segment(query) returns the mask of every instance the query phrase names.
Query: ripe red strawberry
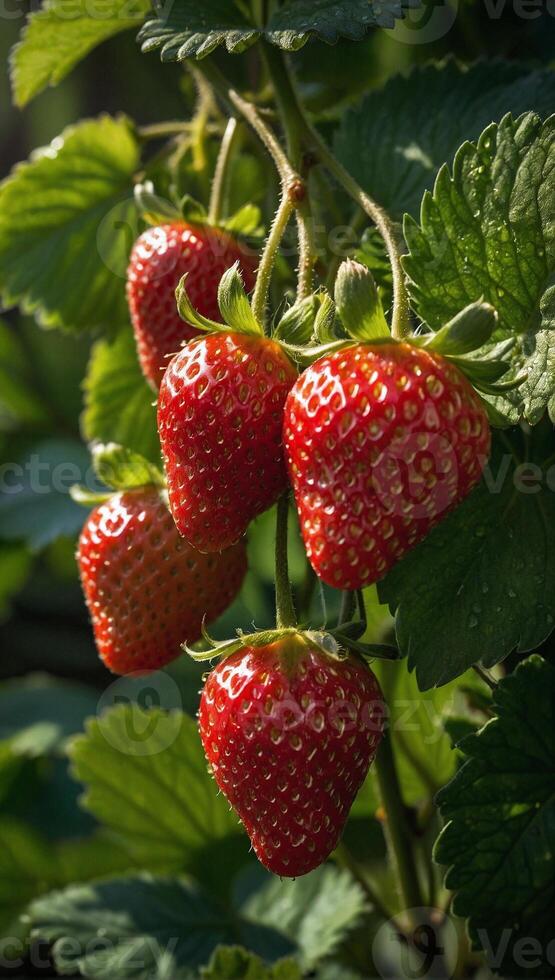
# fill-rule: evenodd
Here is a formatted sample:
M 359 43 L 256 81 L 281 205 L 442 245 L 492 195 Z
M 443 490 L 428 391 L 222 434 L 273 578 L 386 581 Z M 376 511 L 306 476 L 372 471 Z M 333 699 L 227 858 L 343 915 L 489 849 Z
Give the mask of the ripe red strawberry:
M 491 437 L 487 416 L 477 395 L 459 370 L 440 356 L 426 352 L 407 344 L 384 343 L 373 347 L 360 343 L 318 360 L 301 376 L 288 397 L 285 414 L 284 442 L 307 554 L 317 575 L 333 587 L 352 590 L 375 582 L 472 490 L 479 479 L 490 448 Z
M 278 344 L 266 338 L 236 333 L 213 333 L 192 341 L 170 362 L 161 387 L 158 406 L 158 425 L 165 465 L 171 510 L 179 532 L 197 549 L 204 552 L 220 551 L 239 540 L 252 520 L 271 506 L 288 486 L 282 446 L 282 427 L 285 399 L 298 374 Z
M 139 237 L 132 250 L 128 272 L 127 296 L 143 373 L 153 386 L 158 389 L 169 358 L 179 350 L 182 343 L 199 333 L 194 327 L 183 322 L 176 309 L 175 290 L 183 275 L 189 273 L 187 288 L 194 306 L 202 315 L 219 321 L 217 298 L 218 284 L 225 271 L 239 260 L 248 292 L 253 288 L 258 259 L 235 239 L 219 229 L 192 225 L 180 222 L 150 228 Z
M 178 534 L 168 509 L 155 488 L 148 487 L 116 494 L 91 513 L 81 533 L 77 556 L 83 589 L 93 625 L 98 651 L 106 666 L 115 673 L 148 672 L 161 668 L 181 653 L 180 644 L 186 641 L 192 643 L 200 638 L 203 619 L 213 620 L 225 610 L 238 593 L 246 570 L 246 556 L 242 543 L 221 556 L 204 556 L 193 550 Z
M 277 875 L 291 877 L 303 875 L 320 865 L 336 847 L 353 801 L 376 754 L 382 733 L 384 706 L 378 682 L 369 668 L 351 654 L 344 660 L 337 659 L 293 636 L 261 648 L 246 647 L 222 660 L 209 676 L 200 699 L 199 726 L 204 749 L 218 786 L 241 817 L 259 861 Z

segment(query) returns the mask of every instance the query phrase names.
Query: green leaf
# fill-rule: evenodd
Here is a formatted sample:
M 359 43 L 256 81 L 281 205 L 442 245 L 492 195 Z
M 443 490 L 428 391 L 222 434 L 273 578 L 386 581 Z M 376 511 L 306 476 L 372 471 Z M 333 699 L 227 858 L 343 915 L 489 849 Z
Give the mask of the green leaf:
M 162 61 L 182 61 L 189 57 L 202 58 L 224 43 L 229 53 L 241 53 L 262 37 L 284 50 L 296 50 L 304 45 L 310 37 L 314 36 L 332 44 L 342 37 L 358 41 L 373 27 L 394 27 L 395 19 L 402 18 L 405 7 L 418 5 L 418 0 L 386 0 L 370 3 L 366 0 L 289 0 L 271 16 L 263 29 L 257 28 L 243 13 L 240 4 L 229 0 L 206 0 L 201 9 L 193 0 L 177 0 L 168 9 L 158 0 L 154 4 L 157 16 L 145 23 L 138 36 L 143 52 L 160 49 Z
M 2 934 L 19 915 L 30 901 L 44 889 L 44 883 L 53 881 L 55 873 L 51 850 L 44 841 L 23 824 L 15 821 L 3 819 L 0 823 L 0 927 Z
M 438 804 L 447 823 L 436 844 L 435 859 L 448 867 L 446 886 L 456 892 L 452 911 L 467 919 L 474 946 L 486 950 L 489 964 L 505 976 L 545 977 L 551 974 L 547 950 L 553 935 L 553 909 L 555 905 L 555 777 L 553 769 L 553 734 L 555 694 L 555 668 L 538 656 L 533 656 L 500 682 L 494 697 L 497 714 L 478 734 L 469 736 L 461 745 L 468 761 L 438 797 Z M 519 949 L 519 942 L 527 947 L 526 960 Z M 532 958 L 529 953 L 531 940 L 537 948 Z M 492 960 L 499 953 L 498 963 Z
M 9 467 L 5 477 L 6 486 L 0 499 L 0 538 L 10 541 L 24 541 L 32 551 L 39 551 L 60 536 L 74 536 L 83 524 L 83 511 L 69 496 L 70 487 L 76 482 L 86 478 L 90 465 L 85 448 L 76 440 L 46 440 L 31 448 L 26 455 Z
M 14 331 L 0 320 L 0 431 L 7 426 L 2 415 L 7 414 L 8 429 L 15 422 L 25 425 L 41 427 L 48 412 L 34 387 L 29 366 Z
M 144 874 L 100 883 L 90 887 L 74 886 L 63 892 L 51 894 L 32 904 L 31 915 L 34 935 L 54 944 L 54 956 L 58 972 L 73 973 L 77 970 L 96 980 L 113 980 L 114 975 L 136 980 L 198 978 L 200 965 L 210 963 L 199 976 L 269 980 L 298 980 L 302 972 L 292 959 L 281 959 L 285 953 L 298 955 L 300 964 L 314 964 L 327 957 L 360 921 L 366 902 L 359 886 L 347 874 L 328 865 L 294 883 L 277 880 L 257 867 L 237 884 L 233 908 L 220 905 L 187 883 Z M 101 935 L 103 942 L 92 942 Z
M 142 375 L 137 358 L 134 338 L 131 330 L 128 328 L 120 332 L 113 343 L 106 340 L 99 341 L 94 347 L 84 384 L 85 398 L 85 407 L 82 418 L 83 437 L 88 441 L 115 442 L 155 463 L 160 463 L 160 451 L 156 423 L 155 396 Z
M 98 697 L 93 690 L 75 683 L 52 679 L 44 675 L 30 675 L 24 679 L 4 682 L 0 686 L 0 739 L 9 739 L 12 751 L 18 754 L 33 757 L 62 751 L 68 738 L 81 730 L 85 716 L 96 712 Z
M 360 41 L 373 27 L 393 28 L 396 20 L 402 17 L 405 8 L 419 6 L 418 0 L 411 2 L 398 2 L 391 0 L 370 3 L 366 0 L 289 0 L 273 14 L 266 30 L 266 38 L 278 46 L 287 50 L 296 50 L 305 44 L 310 37 L 314 36 L 332 45 L 341 38 Z
M 439 173 L 432 195 L 427 193 L 422 204 L 421 225 L 407 218 L 405 233 L 410 252 L 403 262 L 410 279 L 411 295 L 419 316 L 435 331 L 468 303 L 483 298 L 499 312 L 499 327 L 493 339 L 497 341 L 513 338 L 517 341 L 508 359 L 513 366 L 507 380 L 526 371 L 529 375 L 519 389 L 493 402 L 508 422 L 514 422 L 522 412 L 527 420 L 536 424 L 547 408 L 555 419 L 555 225 L 552 217 L 555 192 L 555 116 L 543 123 L 538 116 L 530 113 L 516 120 L 507 115 L 499 125 L 491 124 L 475 144 L 465 143 L 455 157 L 452 175 L 445 166 Z
M 98 478 L 107 486 L 115 490 L 126 490 L 151 485 L 164 488 L 165 482 L 163 472 L 139 454 L 115 443 L 107 444 L 95 444 L 92 449 L 93 463 Z
M 218 304 L 221 315 L 225 323 L 234 330 L 243 333 L 263 336 L 264 332 L 263 328 L 254 315 L 247 295 L 238 262 L 223 274 L 218 287 Z
M 88 120 L 66 130 L 47 147 L 33 155 L 29 162 L 19 165 L 0 186 L 0 291 L 4 305 L 20 304 L 25 312 L 34 312 L 43 325 L 77 331 L 96 328 L 110 329 L 128 319 L 125 295 L 125 273 L 129 251 L 138 231 L 136 211 L 132 195 L 132 178 L 139 165 L 139 148 L 128 119 L 104 117 Z
M 56 845 L 50 844 L 25 824 L 11 819 L 3 819 L 0 823 L 0 928 L 4 935 L 9 935 L 15 927 L 14 922 L 31 900 L 51 888 L 64 886 L 72 880 L 85 880 L 127 869 L 132 862 L 113 843 L 98 836 L 89 839 L 66 842 Z
M 338 313 L 345 329 L 352 337 L 364 341 L 368 341 L 389 337 L 390 333 L 373 275 L 367 267 L 351 260 L 345 260 L 339 269 L 335 285 L 335 301 Z
M 362 890 L 349 873 L 329 865 L 325 865 L 308 875 L 301 877 L 293 883 L 270 877 L 262 887 L 257 887 L 261 879 L 261 873 L 257 868 L 244 874 L 243 881 L 238 883 L 236 897 L 243 917 L 260 925 L 270 926 L 274 925 L 298 947 L 300 963 L 304 970 L 309 970 L 336 950 L 349 933 L 359 925 L 367 909 L 366 899 Z
M 145 711 L 137 705 L 122 705 L 88 722 L 85 735 L 76 738 L 70 750 L 76 778 L 87 785 L 82 804 L 103 823 L 122 837 L 131 853 L 146 861 L 147 868 L 155 861 L 157 866 L 194 871 L 206 881 L 211 865 L 213 874 L 222 875 L 224 859 L 238 867 L 248 855 L 248 842 L 239 837 L 238 821 L 209 777 L 195 721 L 181 712 Z
M 236 235 L 248 236 L 261 234 L 261 223 L 262 217 L 260 208 L 254 204 L 245 204 L 230 217 L 223 222 L 223 227 L 229 232 Z
M 63 974 L 79 972 L 92 980 L 112 980 L 116 977 L 137 980 L 191 980 L 200 966 L 208 960 L 215 947 L 221 943 L 233 942 L 234 930 L 217 905 L 184 882 L 143 875 L 116 879 L 89 886 L 74 886 L 63 892 L 51 894 L 34 902 L 30 911 L 33 934 L 53 944 L 53 956 L 58 971 Z
M 15 104 L 22 107 L 49 85 L 56 85 L 92 50 L 103 41 L 126 30 L 138 27 L 144 20 L 151 6 L 147 0 L 71 0 L 45 0 L 43 7 L 31 13 L 21 36 L 21 40 L 14 48 L 11 58 L 11 77 Z
M 447 683 L 479 661 L 490 668 L 516 649 L 523 653 L 537 648 L 552 632 L 555 622 L 555 507 L 552 428 L 548 423 L 532 431 L 528 438 L 518 431 L 495 438 L 493 456 L 481 483 L 466 500 L 397 565 L 378 586 L 380 598 L 396 611 L 397 638 L 401 651 L 408 656 L 409 669 L 415 669 L 420 690 Z
M 208 965 L 200 971 L 200 980 L 302 980 L 302 975 L 295 961 L 291 959 L 284 959 L 269 967 L 265 965 L 261 958 L 239 946 L 221 946 L 216 949 Z
M 546 117 L 552 112 L 555 99 L 555 77 L 549 69 L 530 71 L 529 65 L 490 60 L 466 68 L 454 62 L 414 69 L 408 76 L 396 76 L 381 89 L 372 92 L 356 107 L 344 114 L 335 140 L 335 149 L 342 162 L 363 187 L 399 221 L 405 212 L 417 217 L 423 192 L 432 186 L 438 171 L 445 162 L 451 160 L 465 139 L 476 139 L 487 125 L 511 111 L 515 117 L 531 109 Z

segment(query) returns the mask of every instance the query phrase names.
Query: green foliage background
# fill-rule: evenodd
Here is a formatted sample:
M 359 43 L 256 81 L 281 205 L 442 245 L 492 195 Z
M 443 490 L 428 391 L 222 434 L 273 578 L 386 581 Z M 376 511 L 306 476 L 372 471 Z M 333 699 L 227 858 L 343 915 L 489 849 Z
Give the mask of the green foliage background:
M 26 935 L 32 924 L 49 942 L 76 935 L 84 943 L 97 928 L 139 953 L 149 936 L 152 976 L 294 980 L 310 969 L 323 979 L 374 976 L 368 937 L 376 925 L 365 883 L 379 881 L 383 904 L 390 915 L 399 911 L 372 779 L 362 788 L 347 829 L 346 848 L 336 862 L 295 886 L 277 882 L 256 867 L 234 819 L 206 780 L 193 722 L 202 671 L 183 658 L 169 670 L 183 710 L 171 752 L 143 760 L 121 755 L 128 725 L 149 724 L 132 690 L 123 692 L 130 702 L 108 716 L 109 736 L 92 717 L 113 678 L 99 665 L 72 558 L 84 511 L 66 493 L 75 476 L 58 489 L 1 495 L 0 512 L 0 935 Z M 194 91 L 176 62 L 160 66 L 157 55 L 141 56 L 131 32 L 110 38 L 57 86 L 19 110 L 11 107 L 6 67 L 0 78 L 1 174 L 83 118 L 112 117 L 66 135 L 66 155 L 39 207 L 32 207 L 37 172 L 49 161 L 34 161 L 23 176 L 25 195 L 7 189 L 0 218 L 0 276 L 6 300 L 21 302 L 21 311 L 7 310 L 0 323 L 0 464 L 70 465 L 83 475 L 90 464 L 84 443 L 93 438 L 117 441 L 157 462 L 151 395 L 141 379 L 126 318 L 123 288 L 127 239 L 104 243 L 97 236 L 99 219 L 114 207 L 123 225 L 133 226 L 130 187 L 138 156 L 135 130 L 119 114 L 142 125 L 191 115 Z M 356 42 L 341 39 L 334 49 L 312 40 L 295 55 L 302 92 L 347 166 L 397 219 L 409 211 L 410 274 L 422 313 L 434 327 L 457 310 L 427 287 L 425 222 L 418 227 L 420 201 L 444 162 L 450 164 L 463 139 L 476 139 L 491 120 L 533 109 L 544 119 L 555 103 L 552 58 L 555 41 L 553 18 L 523 22 L 508 9 L 492 23 L 477 6 L 461 4 L 454 28 L 434 45 L 405 44 L 378 29 Z M 493 665 L 514 649 L 507 667 L 514 667 L 531 648 L 553 661 L 553 548 L 543 549 L 544 538 L 553 534 L 552 494 L 545 493 L 531 520 L 526 499 L 498 529 L 487 493 L 479 492 L 389 576 L 379 595 L 399 612 L 398 637 L 423 689 L 458 678 L 419 704 L 415 736 L 398 738 L 397 761 L 407 801 L 420 814 L 468 755 L 469 760 L 440 799 L 453 828 L 440 838 L 437 859 L 449 865 L 461 915 L 471 917 L 475 895 L 458 867 L 457 847 L 466 830 L 457 820 L 457 791 L 478 769 L 496 738 L 493 726 L 455 752 L 452 743 L 480 727 L 494 712 L 488 692 L 465 671 L 477 657 L 470 621 L 479 619 L 484 661 Z M 240 599 L 213 631 L 223 638 L 234 628 L 270 625 L 273 613 L 272 514 L 259 519 L 248 542 L 251 570 Z M 16 55 L 17 97 L 22 106 L 48 82 L 59 82 L 89 47 L 82 33 L 66 39 L 67 53 L 28 73 Z M 461 600 L 446 573 L 426 580 L 421 571 L 445 551 L 442 535 L 457 542 L 454 556 L 475 566 L 474 584 Z M 238 163 L 239 208 L 247 198 L 269 210 L 273 202 L 259 157 L 252 151 Z M 100 951 L 83 962 L 55 945 L 57 971 L 115 980 L 115 961 Z M 380 666 L 380 680 L 395 704 L 420 702 L 416 677 L 403 666 Z M 523 773 L 511 772 L 511 796 L 492 800 L 491 835 L 504 817 L 520 817 Z M 528 399 L 528 418 L 536 422 L 550 401 L 540 379 L 553 353 L 542 347 Z M 201 934 L 202 943 L 168 952 L 157 924 L 170 910 L 187 936 Z M 367 596 L 372 640 L 387 637 L 392 622 L 373 591 Z M 540 426 L 531 444 L 532 460 L 542 467 L 552 461 L 552 428 Z M 76 206 L 77 242 L 57 235 L 58 208 Z M 291 532 L 293 581 L 302 591 L 306 572 L 295 528 Z M 20 20 L 5 20 L 0 37 L 2 64 L 19 35 Z M 358 255 L 379 273 L 384 259 L 367 233 Z M 182 190 L 206 197 L 205 177 L 184 168 Z M 86 166 L 87 190 L 77 204 L 64 182 Z M 514 675 L 532 706 L 535 667 L 532 662 Z M 441 672 L 442 644 L 454 642 L 467 629 L 448 671 Z M 491 59 L 465 76 L 453 61 L 439 68 L 437 62 L 455 55 L 463 62 Z M 93 150 L 104 139 L 114 166 L 96 170 Z M 506 882 L 521 868 L 509 842 L 496 840 L 506 851 Z M 506 577 L 488 573 L 503 535 Z M 542 801 L 542 833 L 553 834 L 553 813 L 548 794 Z M 221 50 L 225 69 L 244 82 L 245 66 Z M 98 246 L 113 277 L 86 260 Z M 350 852 L 361 859 L 363 886 L 349 872 Z M 535 745 L 534 764 L 546 784 L 549 766 Z M 178 765 L 187 768 L 188 782 L 181 792 L 173 785 Z M 430 629 L 430 606 L 445 617 L 444 630 Z M 433 894 L 445 897 L 438 867 L 431 870 Z M 280 45 L 291 47 L 278 22 L 271 32 Z M 161 791 L 166 802 L 164 834 L 157 816 Z M 515 434 L 507 436 L 515 453 L 529 459 Z M 431 840 L 440 827 L 436 816 L 425 830 Z M 536 293 L 545 285 L 544 268 L 537 270 Z M 488 277 L 477 286 L 482 295 L 494 287 Z M 523 750 L 529 751 L 534 734 L 523 732 Z M 545 341 L 552 299 L 545 298 Z M 441 111 L 445 125 L 425 127 Z M 482 614 L 486 590 L 496 597 Z M 445 184 L 433 192 L 438 210 Z M 391 77 L 414 69 L 410 80 Z

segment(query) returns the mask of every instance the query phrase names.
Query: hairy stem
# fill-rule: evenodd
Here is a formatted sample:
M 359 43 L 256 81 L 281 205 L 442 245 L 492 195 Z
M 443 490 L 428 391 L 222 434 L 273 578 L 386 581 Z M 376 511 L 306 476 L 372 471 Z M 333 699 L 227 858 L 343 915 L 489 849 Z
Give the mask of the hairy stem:
M 230 107 L 232 112 L 237 111 L 243 116 L 256 133 L 272 157 L 284 186 L 301 179 L 290 163 L 276 136 L 267 124 L 254 104 L 243 98 L 226 79 L 217 67 L 208 58 L 198 63 L 198 69 L 212 86 L 220 98 Z
M 209 219 L 212 224 L 217 224 L 226 213 L 229 179 L 229 169 L 240 131 L 236 117 L 232 116 L 228 122 L 222 140 L 218 157 L 211 190 L 209 209 Z
M 294 199 L 290 193 L 285 192 L 281 200 L 273 222 L 262 255 L 257 274 L 256 284 L 252 301 L 252 307 L 254 315 L 260 323 L 264 322 L 273 268 L 278 250 L 289 222 L 296 206 Z
M 280 91 L 282 101 L 286 102 L 290 116 L 295 115 L 295 132 L 298 138 L 302 138 L 305 144 L 312 149 L 320 160 L 343 188 L 375 224 L 385 243 L 392 269 L 394 297 L 392 319 L 392 333 L 395 338 L 400 340 L 407 336 L 410 330 L 409 301 L 404 274 L 401 263 L 401 250 L 394 224 L 385 210 L 378 205 L 360 186 L 337 159 L 307 117 L 297 95 L 285 61 L 281 53 L 275 50 L 272 55 L 272 72 L 275 89 Z
M 276 600 L 276 621 L 278 628 L 295 627 L 297 623 L 293 602 L 288 563 L 288 527 L 289 495 L 287 491 L 279 500 L 277 506 L 275 556 Z
M 279 58 L 275 46 L 262 41 L 261 48 L 262 56 L 266 69 L 271 80 L 279 116 L 284 130 L 288 157 L 297 171 L 302 172 L 303 127 L 299 125 L 299 115 L 294 94 L 290 87 L 281 85 Z M 310 295 L 312 291 L 315 256 L 312 215 L 308 195 L 299 206 L 297 212 L 299 255 L 297 297 L 299 301 Z
M 386 834 L 389 846 L 396 863 L 402 897 L 407 910 L 423 907 L 424 903 L 413 851 L 411 839 L 412 835 L 401 793 L 400 785 L 392 748 L 390 732 L 386 731 L 383 736 L 376 759 L 376 772 L 383 806 L 386 813 Z

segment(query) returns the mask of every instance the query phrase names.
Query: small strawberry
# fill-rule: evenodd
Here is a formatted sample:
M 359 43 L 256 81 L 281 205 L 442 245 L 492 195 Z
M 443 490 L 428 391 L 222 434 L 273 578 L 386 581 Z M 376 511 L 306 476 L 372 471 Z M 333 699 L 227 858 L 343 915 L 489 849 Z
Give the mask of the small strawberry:
M 254 518 L 269 508 L 286 489 L 287 479 L 282 446 L 283 411 L 287 395 L 297 377 L 297 371 L 276 342 L 262 336 L 218 331 L 191 341 L 170 363 L 163 380 L 158 403 L 158 425 L 165 465 L 171 510 L 179 532 L 197 549 L 204 552 L 220 551 L 238 541 Z
M 218 786 L 241 817 L 259 861 L 277 875 L 291 877 L 303 875 L 320 865 L 336 847 L 353 801 L 376 754 L 382 733 L 384 706 L 381 691 L 373 672 L 351 654 L 341 661 L 294 635 L 261 647 L 244 647 L 221 661 L 209 676 L 200 699 L 199 724 L 204 750 Z
M 182 221 L 150 228 L 139 237 L 132 250 L 128 272 L 127 295 L 142 371 L 154 388 L 158 389 L 170 356 L 176 353 L 183 342 L 197 335 L 199 331 L 179 318 L 175 301 L 175 289 L 182 276 L 188 273 L 188 288 L 194 304 L 203 315 L 213 319 L 218 313 L 217 298 L 218 284 L 225 271 L 239 261 L 243 272 L 247 290 L 253 289 L 258 258 L 223 230 L 204 226 L 190 226 Z
M 375 345 L 357 343 L 317 360 L 298 380 L 286 401 L 284 442 L 307 554 L 318 577 L 336 588 L 352 590 L 374 583 L 472 490 L 479 480 L 490 449 L 491 434 L 486 413 L 471 385 L 457 368 L 441 356 L 404 343 L 385 342 Z
M 239 591 L 246 569 L 245 551 L 242 543 L 221 556 L 202 556 L 180 538 L 169 512 L 155 487 L 117 493 L 91 513 L 81 533 L 77 556 L 83 589 L 92 620 L 98 651 L 106 666 L 116 673 L 147 672 L 159 669 L 182 653 L 179 645 L 185 641 L 192 643 L 200 638 L 203 619 L 214 620 L 229 606 Z

